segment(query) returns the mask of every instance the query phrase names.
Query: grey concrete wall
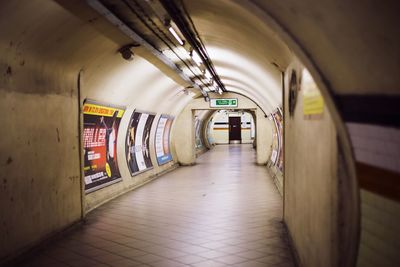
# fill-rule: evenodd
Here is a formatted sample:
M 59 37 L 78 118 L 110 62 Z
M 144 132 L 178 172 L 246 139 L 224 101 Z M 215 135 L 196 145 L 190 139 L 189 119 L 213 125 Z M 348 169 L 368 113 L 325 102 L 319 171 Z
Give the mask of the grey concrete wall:
M 337 204 L 337 141 L 336 130 L 328 109 L 325 107 L 321 118 L 312 120 L 306 119 L 303 114 L 303 106 L 302 91 L 298 91 L 297 103 L 293 117 L 289 115 L 288 106 L 288 77 L 291 73 L 291 68 L 286 72 L 285 83 L 284 111 L 285 133 L 284 168 L 284 219 L 288 228 L 300 262 L 301 266 L 315 267 L 322 266 L 337 266 L 337 244 L 336 240 L 337 232 L 337 220 L 336 216 Z M 293 64 L 299 78 L 301 67 Z
M 263 165 L 267 164 L 269 158 L 270 158 L 272 150 L 271 151 L 272 137 L 272 128 L 273 126 L 270 120 L 268 120 L 263 112 L 258 108 L 256 111 L 256 136 L 257 134 L 256 143 L 256 164 Z
M 15 45 L 0 43 L 0 113 L 0 123 L 3 133 L 0 139 L 0 159 L 1 163 L 0 182 L 0 262 L 7 256 L 11 256 L 67 226 L 81 219 L 81 206 L 78 117 L 77 82 L 77 73 L 73 74 L 56 65 L 50 66 L 28 55 L 20 56 L 14 56 L 18 49 Z

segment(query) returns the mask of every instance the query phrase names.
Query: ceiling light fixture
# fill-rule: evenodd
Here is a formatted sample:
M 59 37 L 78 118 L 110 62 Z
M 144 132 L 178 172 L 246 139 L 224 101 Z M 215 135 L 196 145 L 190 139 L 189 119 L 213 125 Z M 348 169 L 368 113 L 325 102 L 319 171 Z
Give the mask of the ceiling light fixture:
M 169 31 L 175 38 L 182 47 L 184 44 L 184 42 L 180 37 L 172 26 L 169 26 L 168 31 L 169 29 Z
M 200 57 L 197 52 L 193 50 L 191 54 L 192 58 L 199 67 L 200 67 L 203 62 L 202 61 Z
M 205 70 L 205 77 L 209 79 L 210 81 L 212 78 L 212 76 L 208 70 Z

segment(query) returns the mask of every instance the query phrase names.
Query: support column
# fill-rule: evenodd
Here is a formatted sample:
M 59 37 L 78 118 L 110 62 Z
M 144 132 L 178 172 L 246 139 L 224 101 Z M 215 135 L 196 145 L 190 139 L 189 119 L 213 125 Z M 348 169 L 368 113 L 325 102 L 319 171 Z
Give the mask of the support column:
M 175 150 L 177 155 L 178 161 L 181 165 L 195 165 L 195 147 L 194 124 L 194 116 L 193 111 L 189 108 L 185 108 L 183 112 L 178 116 L 175 127 L 175 134 L 176 134 L 174 138 L 175 142 Z
M 265 116 L 263 112 L 257 107 L 256 114 L 256 161 L 258 165 L 266 165 L 271 154 L 272 134 L 271 122 Z

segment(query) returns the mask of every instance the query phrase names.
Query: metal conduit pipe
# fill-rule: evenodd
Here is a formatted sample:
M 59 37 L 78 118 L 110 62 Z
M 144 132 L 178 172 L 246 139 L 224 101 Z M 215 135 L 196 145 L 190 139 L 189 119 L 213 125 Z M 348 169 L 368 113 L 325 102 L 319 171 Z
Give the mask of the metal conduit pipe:
M 193 23 L 189 24 L 190 18 L 186 11 L 184 16 L 181 10 L 176 4 L 174 0 L 159 0 L 165 9 L 171 17 L 185 38 L 193 48 L 198 54 L 204 64 L 206 68 L 210 73 L 212 77 L 219 87 L 223 92 L 228 92 L 217 74 L 212 62 L 207 53 L 206 49 L 201 41 L 200 37 L 194 27 Z M 181 2 L 182 9 L 185 10 L 185 8 Z

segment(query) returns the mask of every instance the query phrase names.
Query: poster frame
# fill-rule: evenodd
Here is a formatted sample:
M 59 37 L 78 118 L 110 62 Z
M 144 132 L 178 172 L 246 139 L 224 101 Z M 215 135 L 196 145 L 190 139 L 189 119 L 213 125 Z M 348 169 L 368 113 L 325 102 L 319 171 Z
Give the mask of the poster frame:
M 165 114 L 161 113 L 158 119 L 155 132 L 154 135 L 154 147 L 155 155 L 158 166 L 161 166 L 173 161 L 173 157 L 171 149 L 171 136 L 172 126 L 174 122 L 175 118 L 174 116 L 167 114 Z M 161 163 L 158 160 L 156 146 L 156 138 L 158 125 L 160 121 L 163 116 L 165 117 L 163 118 L 167 117 L 167 120 L 171 119 L 172 121 L 170 131 L 169 133 L 168 144 L 170 151 L 171 159 L 165 162 Z
M 201 120 L 198 116 L 195 116 L 194 125 L 194 132 L 195 150 L 202 150 L 204 147 L 203 141 L 201 137 L 202 127 L 203 129 L 203 122 L 205 121 Z M 200 144 L 198 145 L 197 143 L 198 143 Z M 198 142 L 196 141 L 200 141 Z
M 85 174 L 84 167 L 85 169 L 84 158 L 84 135 L 83 137 L 85 127 L 84 112 L 84 108 L 85 104 L 90 104 L 112 108 L 123 110 L 124 112 L 121 118 L 118 126 L 118 130 L 116 143 L 118 144 L 118 135 L 120 129 L 121 123 L 123 117 L 126 113 L 126 106 L 106 103 L 104 102 L 88 98 L 85 98 L 82 103 L 82 108 L 81 112 L 82 116 L 82 129 L 81 140 L 82 144 L 81 148 L 82 158 L 82 172 L 83 178 L 82 176 L 83 191 L 86 195 L 114 184 L 122 181 L 123 179 L 121 173 L 119 163 L 120 165 L 120 161 L 118 157 L 118 156 L 116 161 L 120 177 L 112 180 L 108 182 L 103 183 L 97 186 L 88 189 L 84 188 L 86 187 L 85 178 Z M 118 155 L 118 145 L 116 147 L 116 155 Z
M 149 135 L 150 133 L 149 139 L 152 135 L 151 134 L 153 127 L 154 122 L 157 115 L 158 114 L 154 112 L 150 112 L 139 109 L 133 109 L 133 110 L 130 117 L 129 118 L 126 131 L 124 146 L 125 144 L 125 157 L 128 170 L 129 174 L 130 172 L 131 177 L 134 177 L 138 175 L 148 171 L 154 169 L 154 165 L 152 160 L 151 159 L 152 165 L 152 166 L 140 171 L 136 172 L 131 172 L 131 168 L 130 170 L 127 154 L 128 153 L 127 151 L 128 147 L 127 143 L 131 121 L 134 113 L 145 113 L 149 115 L 153 115 L 155 117 L 154 118 L 151 124 L 150 131 Z M 151 146 L 151 144 L 150 143 L 149 146 L 149 150 Z M 150 154 L 150 159 L 152 158 L 151 155 L 151 151 Z M 150 141 L 149 142 L 152 140 L 150 138 Z

